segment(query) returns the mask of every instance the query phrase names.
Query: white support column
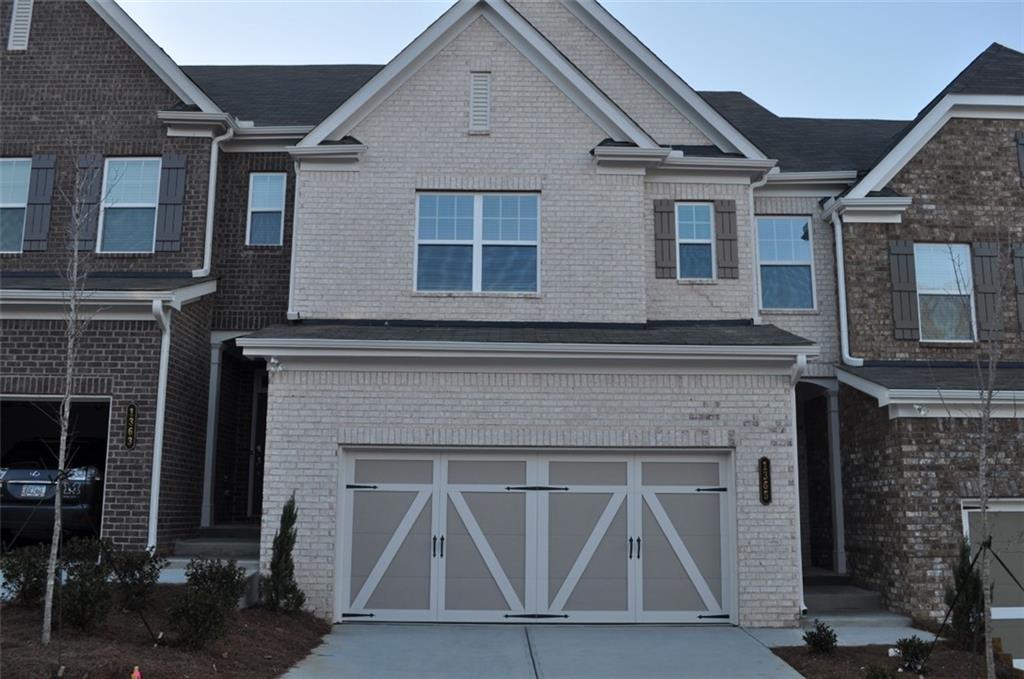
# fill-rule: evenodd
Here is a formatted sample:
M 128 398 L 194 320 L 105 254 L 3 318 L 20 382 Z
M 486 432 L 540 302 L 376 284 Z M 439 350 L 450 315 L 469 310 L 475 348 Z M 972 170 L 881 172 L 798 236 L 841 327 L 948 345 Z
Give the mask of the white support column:
M 223 350 L 223 343 L 218 339 L 211 339 L 210 365 L 208 395 L 208 406 L 203 481 L 203 489 L 201 515 L 201 527 L 208 527 L 212 525 L 213 513 L 212 509 L 216 442 L 218 427 L 221 363 Z
M 837 574 L 847 574 L 845 543 L 845 525 L 843 505 L 843 490 L 840 437 L 838 390 L 838 385 L 829 388 L 827 392 L 828 416 L 828 433 L 830 457 L 830 469 L 833 527 L 833 538 L 834 550 L 833 561 L 834 569 Z

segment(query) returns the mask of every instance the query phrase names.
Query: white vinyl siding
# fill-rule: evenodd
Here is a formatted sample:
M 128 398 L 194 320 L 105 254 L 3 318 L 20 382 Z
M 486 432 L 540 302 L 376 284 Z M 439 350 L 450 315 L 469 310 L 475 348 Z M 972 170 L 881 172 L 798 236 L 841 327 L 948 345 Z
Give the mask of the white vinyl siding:
M 31 159 L 0 159 L 0 253 L 18 253 L 22 251 L 31 167 Z
M 253 173 L 250 175 L 246 237 L 246 244 L 253 246 L 280 246 L 283 242 L 283 223 L 285 204 L 287 173 Z
M 109 253 L 150 253 L 155 251 L 156 223 L 160 184 L 161 158 L 108 158 L 105 162 L 97 247 L 98 251 Z
M 813 249 L 810 218 L 805 217 L 761 217 L 757 219 L 759 263 L 760 267 L 761 309 L 768 310 L 814 309 L 815 305 L 813 262 Z
M 975 338 L 975 314 L 970 246 L 963 244 L 927 244 L 915 243 L 914 252 L 921 341 L 958 342 L 972 342 Z

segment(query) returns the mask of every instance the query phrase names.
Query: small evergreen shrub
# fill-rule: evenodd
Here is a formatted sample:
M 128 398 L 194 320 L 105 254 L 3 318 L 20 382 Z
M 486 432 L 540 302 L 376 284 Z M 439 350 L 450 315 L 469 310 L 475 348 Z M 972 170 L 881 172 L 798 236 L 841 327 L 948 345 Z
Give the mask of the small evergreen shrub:
M 30 606 L 40 603 L 45 595 L 46 581 L 46 569 L 49 552 L 49 545 L 35 544 L 8 551 L 0 557 L 0 569 L 4 577 L 3 590 L 5 595 L 12 603 L 23 606 Z
M 125 551 L 112 552 L 112 567 L 119 604 L 125 609 L 132 612 L 144 612 L 151 604 L 161 571 L 169 564 L 167 560 L 156 555 L 153 550 Z
M 305 596 L 295 581 L 294 572 L 293 550 L 297 535 L 296 523 L 297 519 L 297 511 L 293 494 L 283 507 L 279 529 L 273 541 L 270 575 L 261 580 L 261 593 L 264 604 L 268 609 L 275 611 L 295 612 L 300 610 L 305 602 Z
M 236 565 L 234 561 L 224 562 L 219 560 L 193 559 L 186 568 L 187 583 L 184 595 L 170 610 L 170 621 L 178 636 L 178 641 L 181 645 L 192 648 L 202 648 L 210 641 L 220 638 L 225 634 L 233 611 L 245 588 L 245 571 Z
M 60 593 L 61 599 L 60 603 L 63 620 L 74 627 L 87 630 L 91 629 L 105 621 L 111 609 L 113 598 L 110 563 L 104 554 L 110 551 L 109 544 L 105 545 L 99 540 L 91 538 L 77 538 L 66 541 L 63 546 L 62 563 L 66 576 Z
M 945 597 L 946 605 L 952 607 L 951 624 L 952 639 L 957 646 L 966 650 L 978 651 L 984 631 L 984 617 L 983 588 L 979 569 L 971 570 L 972 553 L 969 542 L 965 539 L 961 541 L 957 563 L 955 567 L 953 585 L 946 590 Z
M 803 640 L 808 646 L 811 652 L 815 654 L 829 654 L 833 653 L 837 645 L 837 636 L 834 630 L 827 624 L 815 618 L 814 624 L 814 628 L 804 633 Z
M 921 674 L 925 673 L 924 663 L 927 657 L 929 650 L 929 644 L 915 635 L 911 637 L 899 639 L 896 644 L 896 648 L 900 655 L 901 662 L 901 666 L 903 670 Z
M 866 672 L 865 679 L 896 679 L 897 675 L 892 669 L 872 665 L 867 668 Z

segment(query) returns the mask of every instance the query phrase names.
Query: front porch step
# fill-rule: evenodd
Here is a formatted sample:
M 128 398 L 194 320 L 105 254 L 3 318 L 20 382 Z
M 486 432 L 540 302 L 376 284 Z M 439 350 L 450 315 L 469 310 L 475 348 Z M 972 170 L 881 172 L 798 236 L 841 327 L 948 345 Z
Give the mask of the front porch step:
M 236 559 L 236 565 L 246 571 L 246 589 L 238 604 L 238 608 L 245 608 L 257 602 L 259 598 L 259 564 L 258 559 Z M 183 584 L 187 582 L 186 573 L 186 568 L 192 556 L 170 556 L 168 560 L 168 565 L 160 572 L 159 584 Z
M 908 616 L 883 610 L 868 610 L 858 611 L 846 610 L 834 611 L 822 610 L 808 613 L 801 621 L 801 626 L 808 629 L 813 628 L 815 619 L 821 620 L 833 627 L 852 627 L 885 628 L 912 627 L 912 619 Z
M 804 598 L 809 618 L 821 614 L 818 612 L 877 611 L 882 610 L 881 597 L 879 593 L 867 590 L 851 585 L 816 585 L 806 587 L 804 591 Z
M 803 580 L 805 587 L 822 586 L 826 586 L 830 585 L 834 586 L 851 585 L 853 581 L 851 575 L 843 575 L 827 572 L 809 573 L 804 575 Z
M 244 560 L 242 559 L 259 559 L 259 543 L 258 536 L 256 539 L 231 537 L 207 537 L 203 536 L 176 540 L 173 552 L 174 556 L 181 557 L 199 557 Z

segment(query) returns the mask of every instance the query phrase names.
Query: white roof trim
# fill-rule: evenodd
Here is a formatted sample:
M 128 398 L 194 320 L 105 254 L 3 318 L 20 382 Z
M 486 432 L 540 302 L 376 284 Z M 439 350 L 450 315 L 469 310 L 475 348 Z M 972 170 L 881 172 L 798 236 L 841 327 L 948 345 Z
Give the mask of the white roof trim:
M 326 140 L 338 140 L 347 134 L 474 20 L 482 15 L 606 133 L 618 141 L 630 141 L 641 147 L 655 148 L 657 143 L 555 48 L 552 44 L 504 0 L 460 0 L 422 33 L 351 97 L 318 125 L 300 142 L 298 146 L 315 146 Z
M 199 283 L 186 284 L 179 288 L 159 291 L 149 290 L 112 290 L 92 289 L 83 291 L 81 298 L 83 304 L 91 306 L 133 306 L 142 305 L 148 311 L 153 301 L 160 301 L 179 311 L 183 305 L 216 291 L 217 286 L 215 279 Z M 4 308 L 3 317 L 10 318 L 9 311 L 17 305 L 54 305 L 63 306 L 67 302 L 69 295 L 67 290 L 0 289 L 0 303 Z
M 847 198 L 865 198 L 869 192 L 882 190 L 889 182 L 944 125 L 953 118 L 1014 119 L 1024 119 L 1024 95 L 978 95 L 948 94 L 933 107 L 847 194 Z
M 561 0 L 562 4 L 579 19 L 680 112 L 687 119 L 720 148 L 728 152 L 738 152 L 751 159 L 764 159 L 768 157 L 706 101 L 602 6 L 595 0 Z
M 845 196 L 826 202 L 823 219 L 829 219 L 834 212 L 838 211 L 844 223 L 902 223 L 902 213 L 913 203 L 911 197 L 893 196 L 854 198 Z
M 163 82 L 186 104 L 198 106 L 204 112 L 214 113 L 222 111 L 180 68 L 124 11 L 114 0 L 85 0 L 89 5 L 136 53 Z

